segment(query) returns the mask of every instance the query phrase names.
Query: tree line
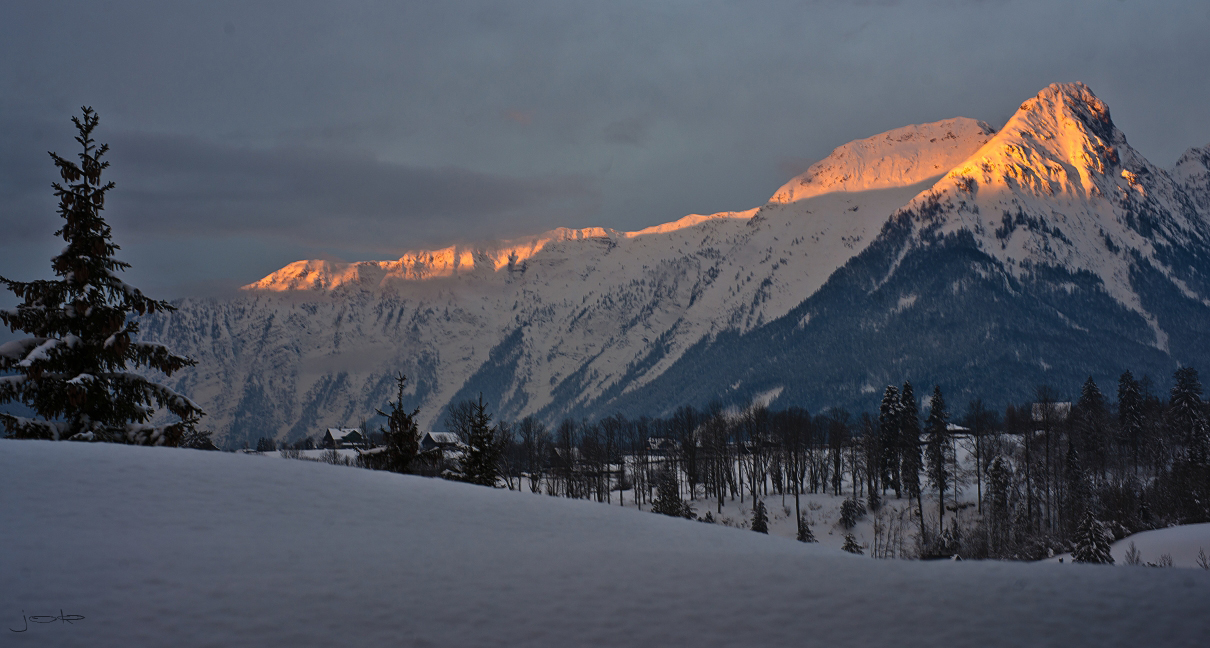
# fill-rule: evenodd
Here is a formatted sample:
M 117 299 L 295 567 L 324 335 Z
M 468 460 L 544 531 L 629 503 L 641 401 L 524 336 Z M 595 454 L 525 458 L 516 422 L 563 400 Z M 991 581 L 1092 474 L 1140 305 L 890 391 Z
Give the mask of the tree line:
M 1062 401 L 1053 387 L 1037 387 L 1032 401 L 991 410 L 981 399 L 969 402 L 961 412 L 951 411 L 939 386 L 919 400 L 911 383 L 886 387 L 878 412 L 853 415 L 840 408 L 813 414 L 798 406 L 775 410 L 757 402 L 739 410 L 716 403 L 703 408 L 682 405 L 665 418 L 611 416 L 597 420 L 563 420 L 554 428 L 533 417 L 493 425 L 482 399 L 454 404 L 445 421 L 465 442 L 458 461 L 442 470 L 445 477 L 549 495 L 636 506 L 667 514 L 700 519 L 722 511 L 725 501 L 749 502 L 755 512 L 771 495 L 793 500 L 800 539 L 814 535 L 803 520 L 800 497 L 810 493 L 845 497 L 839 522 L 847 529 L 891 500 L 907 505 L 914 547 L 901 555 L 1032 560 L 1076 548 L 1081 541 L 1103 533 L 1115 537 L 1162 526 L 1210 521 L 1210 418 L 1196 369 L 1180 368 L 1166 397 L 1156 394 L 1149 379 L 1136 380 L 1128 370 L 1120 376 L 1112 402 L 1089 377 L 1074 402 Z M 364 455 L 409 458 L 367 460 L 369 466 L 435 475 L 433 457 L 426 458 L 409 442 L 405 450 L 372 449 Z M 418 434 L 413 422 L 398 427 L 393 421 L 408 419 L 396 407 L 388 416 L 386 449 Z

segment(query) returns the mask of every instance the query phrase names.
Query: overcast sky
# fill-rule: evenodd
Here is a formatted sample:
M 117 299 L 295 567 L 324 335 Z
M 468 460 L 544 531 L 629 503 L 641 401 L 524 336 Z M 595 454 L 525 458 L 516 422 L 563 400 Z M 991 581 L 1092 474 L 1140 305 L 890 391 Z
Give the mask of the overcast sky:
M 68 2 L 7 0 L 0 15 L 0 275 L 23 280 L 48 276 L 58 222 L 49 185 L 56 178 L 47 151 L 75 154 L 70 117 L 89 104 L 102 116 L 96 138 L 112 146 L 108 178 L 118 183 L 105 210 L 123 259 L 135 264 L 126 278 L 158 298 L 217 293 L 304 258 L 390 259 L 406 250 L 534 233 L 558 226 L 635 229 L 684 216 L 759 206 L 787 180 L 840 144 L 907 124 L 967 115 L 1000 127 L 1020 103 L 1051 82 L 1083 80 L 1106 102 L 1133 145 L 1157 164 L 1169 167 L 1187 147 L 1210 144 L 1210 2 L 1069 1 L 641 1 L 409 2 Z

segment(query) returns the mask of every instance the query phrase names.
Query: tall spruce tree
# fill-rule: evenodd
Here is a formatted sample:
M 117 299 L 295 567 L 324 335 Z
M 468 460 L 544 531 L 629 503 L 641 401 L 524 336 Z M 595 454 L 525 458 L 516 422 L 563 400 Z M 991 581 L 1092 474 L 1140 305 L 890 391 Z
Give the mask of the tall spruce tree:
M 988 469 L 988 484 L 986 513 L 989 537 L 989 555 L 994 558 L 1002 557 L 1007 554 L 1005 550 L 1008 543 L 1011 523 L 1010 494 L 1012 483 L 1012 470 L 1002 456 L 997 455 L 990 463 Z
M 407 379 L 401 372 L 396 378 L 398 392 L 396 401 L 388 402 L 390 413 L 376 409 L 378 414 L 387 418 L 387 427 L 382 431 L 385 441 L 382 460 L 371 459 L 371 467 L 399 473 L 407 473 L 419 452 L 419 430 L 415 418 L 419 412 L 419 408 L 415 408 L 410 414 L 403 406 L 404 388 Z
M 1184 444 L 1186 451 L 1186 458 L 1195 465 L 1205 465 L 1210 459 L 1210 449 L 1207 437 L 1207 425 L 1201 397 L 1202 387 L 1196 370 L 1190 367 L 1182 367 L 1174 373 L 1174 385 L 1171 390 L 1171 396 L 1169 412 L 1169 425 L 1174 437 Z
M 1126 371 L 1119 377 L 1118 396 L 1118 416 L 1120 441 L 1129 449 L 1134 473 L 1138 473 L 1143 424 L 1143 416 L 1144 402 L 1139 382 L 1135 379 L 1130 371 Z
M 1108 420 L 1109 416 L 1104 397 L 1094 379 L 1090 375 L 1082 387 L 1080 397 L 1073 411 L 1072 431 L 1075 437 L 1075 446 L 1085 465 L 1099 475 L 1103 475 L 1107 468 L 1108 449 L 1106 443 Z
M 497 429 L 490 424 L 492 417 L 486 410 L 486 406 L 480 393 L 478 401 L 474 403 L 470 418 L 468 446 L 463 466 L 464 476 L 467 482 L 487 486 L 495 486 L 500 475 L 499 460 L 503 449 L 497 439 Z
M 919 513 L 921 536 L 925 536 L 920 480 L 920 473 L 923 467 L 920 443 L 920 428 L 918 408 L 910 382 L 905 382 L 901 394 L 901 403 L 899 420 L 900 438 L 900 473 L 904 494 L 910 499 L 915 499 Z
M 948 411 L 940 387 L 935 386 L 930 406 L 930 413 L 926 421 L 927 474 L 929 483 L 938 491 L 939 530 L 944 530 L 945 493 L 950 483 L 951 475 L 948 468 L 952 447 L 948 426 Z
M 1064 527 L 1065 531 L 1073 531 L 1076 523 L 1089 508 L 1092 490 L 1089 478 L 1086 473 L 1079 449 L 1070 440 L 1064 461 L 1064 496 L 1060 512 L 1065 522 Z
M 113 243 L 110 228 L 101 215 L 107 194 L 115 185 L 101 180 L 108 145 L 97 146 L 91 135 L 100 121 L 92 109 L 84 106 L 82 117 L 72 117 L 82 149 L 77 163 L 50 153 L 62 181 L 52 184 L 64 225 L 56 232 L 67 244 L 51 263 L 57 279 L 20 282 L 0 277 L 0 282 L 22 302 L 13 310 L 0 311 L 0 321 L 12 330 L 32 336 L 0 345 L 0 373 L 12 374 L 0 378 L 0 403 L 21 402 L 34 411 L 36 419 L 0 413 L 0 420 L 10 436 L 18 438 L 101 441 L 156 445 L 178 445 L 205 413 L 185 396 L 129 370 L 143 367 L 169 375 L 196 363 L 187 357 L 175 355 L 162 345 L 136 342 L 139 324 L 134 316 L 175 310 L 168 302 L 149 299 L 117 276 L 130 265 L 112 257 L 120 247 Z M 147 424 L 163 408 L 180 420 L 167 425 Z
M 889 484 L 895 492 L 897 498 L 901 497 L 900 458 L 902 454 L 900 422 L 902 404 L 898 389 L 893 386 L 887 386 L 880 405 L 879 418 L 879 437 L 883 446 L 881 454 L 883 462 L 879 468 L 884 486 Z

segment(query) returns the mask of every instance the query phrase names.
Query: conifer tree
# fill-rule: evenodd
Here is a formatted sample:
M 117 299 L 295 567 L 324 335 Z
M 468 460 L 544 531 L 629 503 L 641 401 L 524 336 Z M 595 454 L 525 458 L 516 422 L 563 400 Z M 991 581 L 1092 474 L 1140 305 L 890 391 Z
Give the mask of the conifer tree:
M 1064 461 L 1064 499 L 1061 512 L 1066 520 L 1065 528 L 1070 531 L 1079 517 L 1088 510 L 1091 498 L 1091 486 L 1082 462 L 1080 452 L 1073 444 L 1069 443 Z
M 853 528 L 862 517 L 866 514 L 866 510 L 857 499 L 845 499 L 841 506 L 839 522 L 846 530 Z
M 384 438 L 384 448 L 381 466 L 373 465 L 371 467 L 399 473 L 406 473 L 419 452 L 419 430 L 415 418 L 419 412 L 419 407 L 409 413 L 402 407 L 406 378 L 401 372 L 396 378 L 398 392 L 396 401 L 388 402 L 390 413 L 376 410 L 378 414 L 387 418 L 387 428 L 382 431 Z
M 1094 519 L 1091 512 L 1086 512 L 1077 530 L 1076 547 L 1072 554 L 1073 561 L 1078 563 L 1101 564 L 1113 564 L 1114 560 L 1110 552 L 1113 539 L 1102 523 Z
M 1003 556 L 1011 523 L 1010 498 L 1009 498 L 1012 479 L 1012 472 L 1003 457 L 997 455 L 990 463 L 988 469 L 987 513 L 989 518 L 988 525 L 992 545 L 989 549 L 993 558 Z
M 656 499 L 652 506 L 652 512 L 677 517 L 686 517 L 687 504 L 681 498 L 676 476 L 670 468 L 664 467 L 657 476 L 657 494 Z
M 1139 469 L 1139 456 L 1142 433 L 1143 409 L 1143 399 L 1139 382 L 1135 380 L 1130 371 L 1126 371 L 1119 377 L 1118 398 L 1118 410 L 1119 432 L 1122 442 L 1130 449 L 1133 468 L 1136 474 Z
M 0 346 L 0 372 L 12 374 L 0 378 L 0 403 L 21 402 L 34 411 L 36 419 L 0 413 L 0 424 L 15 438 L 88 440 L 157 445 L 179 445 L 186 434 L 192 432 L 203 411 L 189 399 L 130 370 L 142 367 L 168 375 L 196 363 L 187 357 L 174 355 L 165 346 L 134 341 L 140 324 L 133 316 L 176 310 L 166 302 L 149 299 L 117 276 L 130 265 L 112 257 L 119 248 L 112 240 L 110 227 L 100 215 L 113 182 L 104 183 L 100 177 L 110 162 L 102 160 L 109 145 L 97 146 L 91 135 L 100 121 L 92 109 L 84 106 L 82 117 L 71 117 L 79 134 L 75 138 L 83 148 L 77 163 L 50 153 L 62 181 L 52 184 L 64 224 L 55 234 L 67 243 L 51 264 L 57 279 L 20 282 L 0 277 L 0 282 L 22 302 L 13 310 L 0 311 L 0 321 L 13 331 L 31 335 Z M 147 424 L 163 408 L 180 420 L 160 427 Z
M 877 512 L 881 507 L 882 501 L 877 491 L 872 490 L 868 493 L 867 500 L 867 507 L 870 512 Z
M 1089 375 L 1082 388 L 1081 395 L 1073 411 L 1073 429 L 1076 439 L 1076 448 L 1081 455 L 1086 466 L 1100 475 L 1104 473 L 1107 467 L 1106 431 L 1108 418 L 1108 412 L 1103 395 L 1094 379 Z
M 469 422 L 469 430 L 468 447 L 463 467 L 465 480 L 471 483 L 494 487 L 500 475 L 499 462 L 502 448 L 497 439 L 497 429 L 490 424 L 492 416 L 486 412 L 486 406 L 480 393 L 478 401 L 474 403 Z
M 880 468 L 883 485 L 889 484 L 895 492 L 897 498 L 901 497 L 900 464 L 900 458 L 902 454 L 900 425 L 901 409 L 901 401 L 898 389 L 893 386 L 887 386 L 880 406 L 879 417 L 879 436 L 883 446 L 882 453 L 883 463 Z
M 753 517 L 751 525 L 752 530 L 761 533 L 768 534 L 768 519 L 767 510 L 762 500 L 757 500 L 756 505 L 753 510 Z
M 944 529 L 945 493 L 949 485 L 951 476 L 948 469 L 948 465 L 952 448 L 949 432 L 947 427 L 948 413 L 940 387 L 935 386 L 930 408 L 930 413 L 926 421 L 927 472 L 929 483 L 938 491 L 939 529 Z
M 919 477 L 923 466 L 920 445 L 920 429 L 918 409 L 910 382 L 905 382 L 901 394 L 901 403 L 899 420 L 901 465 L 900 471 L 904 494 L 910 499 L 915 499 L 920 516 L 921 536 L 925 535 L 920 481 Z
M 852 533 L 847 533 L 841 550 L 858 555 L 864 555 L 861 545 L 856 540 Z
M 1174 386 L 1172 386 L 1169 416 L 1169 424 L 1175 437 L 1184 443 L 1187 457 L 1194 465 L 1203 465 L 1207 463 L 1210 450 L 1207 441 L 1207 426 L 1201 398 L 1202 388 L 1197 371 L 1190 367 L 1182 367 L 1174 373 Z
M 800 515 L 798 518 L 798 526 L 796 538 L 799 542 L 810 543 L 818 542 L 817 541 L 806 520 Z

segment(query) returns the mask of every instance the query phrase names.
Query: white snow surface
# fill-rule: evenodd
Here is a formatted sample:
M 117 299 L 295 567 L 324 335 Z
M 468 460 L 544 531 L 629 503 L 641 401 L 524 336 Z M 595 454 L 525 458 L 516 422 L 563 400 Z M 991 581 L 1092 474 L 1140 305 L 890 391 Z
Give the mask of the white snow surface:
M 1203 645 L 1209 629 L 1210 571 L 1166 569 L 1125 569 L 1080 565 L 878 561 L 781 538 L 597 504 L 316 463 L 177 449 L 0 440 L 0 596 L 5 645 L 24 646 L 663 646 L 812 645 L 845 646 Z M 29 623 L 21 634 L 23 618 L 61 613 L 75 622 Z
M 1197 564 L 1200 551 L 1210 558 L 1210 523 L 1186 525 L 1148 531 L 1134 534 L 1113 544 L 1111 554 L 1118 565 L 1126 565 L 1126 554 L 1131 543 L 1135 545 L 1143 562 L 1157 562 L 1161 556 L 1166 554 L 1172 558 L 1174 567 L 1204 569 Z
M 1204 552 L 1210 558 L 1210 523 L 1177 526 L 1141 532 L 1126 537 L 1114 543 L 1111 547 L 1111 555 L 1114 559 L 1114 565 L 1126 567 L 1126 555 L 1132 542 L 1140 554 L 1140 560 L 1144 563 L 1158 563 L 1164 554 L 1172 558 L 1172 567 L 1205 570 L 1198 564 L 1199 552 Z M 1070 555 L 1066 553 L 1047 560 L 1056 563 L 1060 558 L 1070 563 Z
M 836 191 L 853 192 L 901 187 L 918 183 L 944 174 L 975 152 L 972 147 L 987 141 L 995 131 L 985 122 L 960 117 L 927 124 L 901 127 L 872 137 L 854 141 L 837 148 L 829 156 L 786 184 L 773 195 L 771 202 L 789 203 Z

